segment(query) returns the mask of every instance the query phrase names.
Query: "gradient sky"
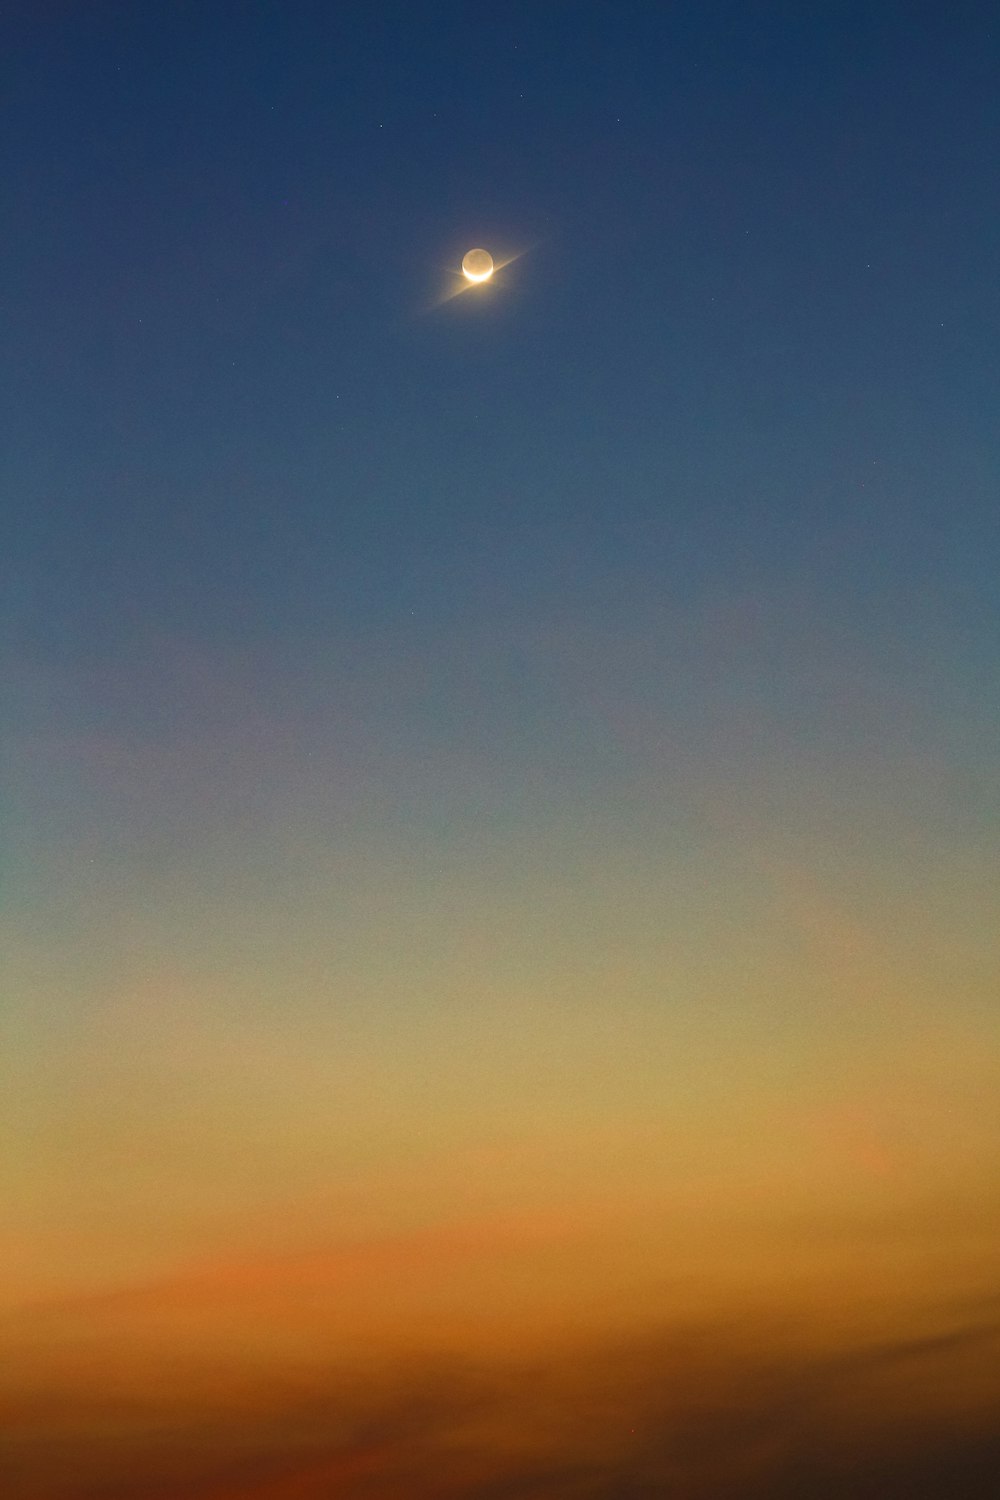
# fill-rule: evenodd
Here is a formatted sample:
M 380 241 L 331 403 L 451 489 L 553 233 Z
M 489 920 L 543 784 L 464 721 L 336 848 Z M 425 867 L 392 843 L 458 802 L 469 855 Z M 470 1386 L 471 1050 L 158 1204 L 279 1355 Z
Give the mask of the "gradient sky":
M 21 0 L 0 19 L 0 454 L 3 800 L 0 1459 L 10 1500 L 547 1500 L 989 1496 L 1000 1464 L 1000 419 L 1000 27 L 992 4 L 509 3 L 501 6 Z M 447 299 L 465 249 L 517 257 L 487 286 Z

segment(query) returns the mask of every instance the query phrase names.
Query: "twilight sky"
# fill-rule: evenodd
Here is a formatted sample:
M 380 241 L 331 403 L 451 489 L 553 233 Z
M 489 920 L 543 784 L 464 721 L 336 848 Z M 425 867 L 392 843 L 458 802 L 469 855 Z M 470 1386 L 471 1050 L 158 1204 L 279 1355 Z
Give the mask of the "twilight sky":
M 993 1495 L 1000 1454 L 1000 421 L 1000 24 L 989 4 L 511 3 L 481 10 L 453 5 L 19 0 L 0 18 L 0 544 L 2 731 L 0 1467 L 10 1500 L 600 1500 Z M 491 283 L 449 298 L 464 251 L 479 244 L 511 262 Z

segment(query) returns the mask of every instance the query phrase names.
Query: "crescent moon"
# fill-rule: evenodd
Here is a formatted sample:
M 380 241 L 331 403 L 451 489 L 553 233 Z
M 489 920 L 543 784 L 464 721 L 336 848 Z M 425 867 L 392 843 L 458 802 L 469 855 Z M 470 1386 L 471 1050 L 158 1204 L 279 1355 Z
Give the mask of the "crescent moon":
M 476 283 L 481 283 L 490 279 L 494 272 L 494 264 L 493 259 L 489 252 L 480 248 L 468 250 L 463 258 L 462 265 L 462 273 L 469 282 Z

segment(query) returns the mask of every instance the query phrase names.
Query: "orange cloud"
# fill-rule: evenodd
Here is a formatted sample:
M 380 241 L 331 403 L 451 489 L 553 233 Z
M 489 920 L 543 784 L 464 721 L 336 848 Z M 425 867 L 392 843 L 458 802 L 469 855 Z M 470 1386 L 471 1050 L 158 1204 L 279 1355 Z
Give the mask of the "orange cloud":
M 218 1305 L 272 1297 L 293 1298 L 312 1292 L 335 1291 L 369 1281 L 428 1272 L 445 1275 L 455 1268 L 498 1259 L 510 1259 L 550 1245 L 569 1242 L 581 1234 L 581 1221 L 568 1213 L 536 1213 L 439 1225 L 418 1231 L 348 1243 L 318 1252 L 256 1257 L 219 1258 L 196 1264 L 168 1276 L 49 1304 L 49 1311 L 96 1309 L 151 1310 Z

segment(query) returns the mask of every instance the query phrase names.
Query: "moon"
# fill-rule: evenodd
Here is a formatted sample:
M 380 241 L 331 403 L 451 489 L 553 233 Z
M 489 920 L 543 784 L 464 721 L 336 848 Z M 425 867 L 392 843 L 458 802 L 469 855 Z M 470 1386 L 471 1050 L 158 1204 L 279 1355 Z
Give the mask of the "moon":
M 489 252 L 479 247 L 468 251 L 463 258 L 462 265 L 462 273 L 469 282 L 476 283 L 481 283 L 490 279 L 494 272 L 494 261 Z

